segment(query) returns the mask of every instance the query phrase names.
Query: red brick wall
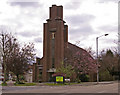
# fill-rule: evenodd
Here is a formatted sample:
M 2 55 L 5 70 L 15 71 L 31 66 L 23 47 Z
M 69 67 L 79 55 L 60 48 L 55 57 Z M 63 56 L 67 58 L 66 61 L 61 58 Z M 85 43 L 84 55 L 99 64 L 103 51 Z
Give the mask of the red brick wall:
M 67 44 L 65 43 L 68 43 L 68 26 L 66 25 L 64 25 L 63 16 L 63 7 L 61 6 L 52 5 L 52 7 L 50 7 L 49 20 L 48 18 L 47 23 L 44 23 L 43 26 L 43 33 L 44 31 L 43 36 L 43 60 L 42 58 L 41 63 L 43 63 L 43 68 L 42 77 L 43 81 L 48 81 L 49 77 L 49 73 L 47 71 L 52 68 L 52 42 L 51 44 L 52 36 L 53 31 L 55 34 L 54 44 L 55 46 L 54 51 L 55 65 L 54 63 L 55 68 L 59 67 L 61 64 L 61 63 L 64 59 L 64 48 L 65 48 Z M 37 80 L 39 79 L 38 77 L 39 73 L 39 69 L 37 67 Z M 35 68 L 35 67 L 34 65 L 33 68 L 33 72 Z M 35 76 L 34 74 L 36 73 L 34 72 L 33 76 Z M 32 79 L 35 80 L 35 78 Z
M 55 68 L 59 67 L 61 63 L 64 59 L 64 50 L 65 40 L 67 43 L 68 39 L 68 30 L 66 25 L 64 30 L 63 12 L 63 7 L 61 6 L 52 5 L 54 6 L 50 7 L 50 14 L 49 18 L 50 17 L 48 21 L 47 19 L 47 23 L 44 23 L 44 33 L 43 48 L 43 56 L 44 60 L 43 65 L 43 79 L 44 81 L 48 81 L 48 76 L 49 78 L 47 71 L 52 68 L 52 55 L 51 57 L 52 53 L 52 42 L 51 44 L 52 37 L 52 33 L 54 30 L 55 36 L 55 40 L 54 38 L 55 44 L 55 49 L 54 51 L 55 55 L 54 53 L 55 63 Z M 66 29 L 66 33 L 65 31 Z

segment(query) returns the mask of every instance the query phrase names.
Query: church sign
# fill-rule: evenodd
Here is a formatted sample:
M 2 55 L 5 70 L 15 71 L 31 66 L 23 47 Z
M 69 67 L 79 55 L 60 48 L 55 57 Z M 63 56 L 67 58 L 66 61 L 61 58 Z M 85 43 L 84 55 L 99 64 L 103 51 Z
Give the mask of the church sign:
M 63 78 L 64 80 L 63 76 L 56 76 L 56 82 L 63 82 Z

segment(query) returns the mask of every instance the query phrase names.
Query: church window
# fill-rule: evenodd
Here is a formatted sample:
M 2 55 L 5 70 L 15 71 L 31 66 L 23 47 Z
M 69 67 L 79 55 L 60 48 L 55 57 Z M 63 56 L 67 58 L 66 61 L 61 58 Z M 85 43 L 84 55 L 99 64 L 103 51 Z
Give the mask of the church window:
M 53 57 L 52 60 L 52 68 L 54 68 L 55 59 Z
M 55 33 L 52 33 L 52 39 L 55 39 Z

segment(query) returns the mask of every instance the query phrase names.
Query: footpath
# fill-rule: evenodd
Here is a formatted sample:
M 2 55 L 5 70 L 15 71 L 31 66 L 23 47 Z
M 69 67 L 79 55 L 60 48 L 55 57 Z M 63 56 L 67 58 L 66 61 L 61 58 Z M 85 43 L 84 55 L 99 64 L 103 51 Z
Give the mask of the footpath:
M 97 82 L 99 83 L 95 82 L 85 82 L 79 83 L 73 84 L 75 83 L 70 83 L 70 86 L 85 86 L 96 85 L 100 85 L 109 84 L 118 83 L 118 81 L 106 81 L 102 82 Z M 44 84 L 46 83 L 38 83 L 37 86 L 48 86 Z M 64 86 L 63 84 L 62 86 Z M 68 84 L 68 86 L 69 86 L 69 85 Z
M 7 82 L 7 86 L 14 86 L 14 81 L 10 80 L 8 81 Z
M 85 82 L 78 84 L 73 84 L 75 85 L 78 86 L 76 85 L 81 86 L 87 86 L 94 85 L 98 85 L 111 84 L 119 82 L 117 81 L 105 81 L 103 82 L 97 82 L 99 83 L 95 82 Z

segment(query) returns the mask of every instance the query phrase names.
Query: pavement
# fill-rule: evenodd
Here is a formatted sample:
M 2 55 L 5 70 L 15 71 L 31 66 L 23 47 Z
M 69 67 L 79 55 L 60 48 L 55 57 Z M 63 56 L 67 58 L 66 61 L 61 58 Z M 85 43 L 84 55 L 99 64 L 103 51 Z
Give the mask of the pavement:
M 11 80 L 10 80 L 8 81 L 7 82 L 7 86 L 14 86 L 14 84 L 15 82 Z

